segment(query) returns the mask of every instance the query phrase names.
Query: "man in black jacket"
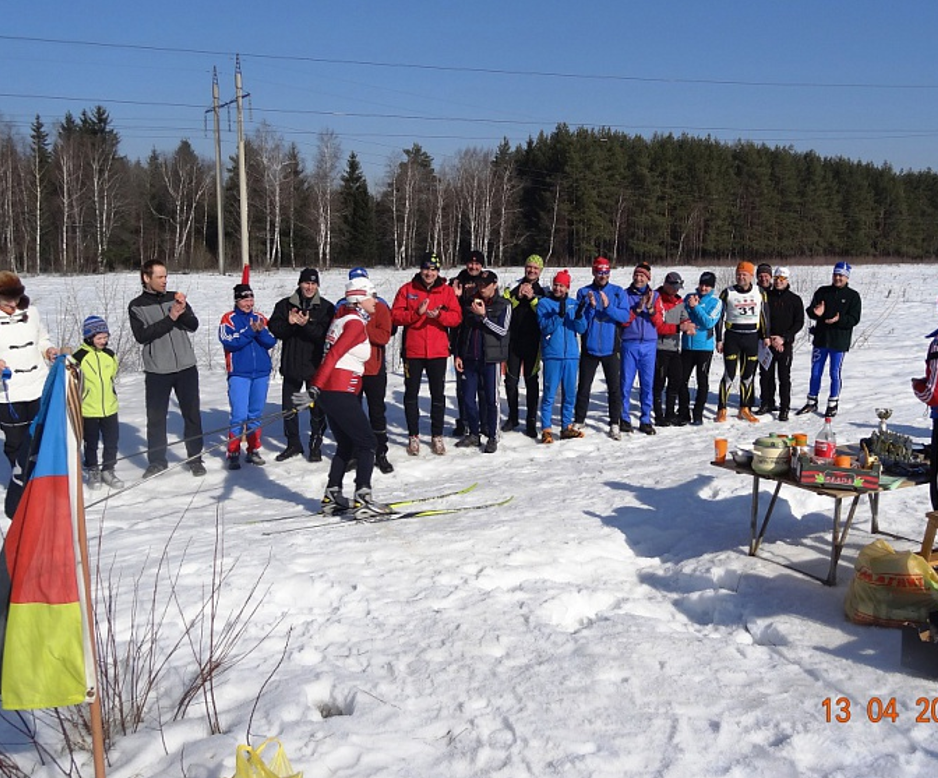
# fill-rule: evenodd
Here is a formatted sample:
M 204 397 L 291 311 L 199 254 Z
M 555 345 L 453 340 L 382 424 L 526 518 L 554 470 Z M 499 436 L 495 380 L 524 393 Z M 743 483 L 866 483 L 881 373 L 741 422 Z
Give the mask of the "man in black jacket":
M 806 310 L 808 317 L 814 321 L 813 330 L 814 334 L 810 383 L 807 403 L 798 411 L 798 415 L 817 411 L 820 386 L 825 364 L 829 359 L 831 387 L 825 417 L 832 417 L 837 414 L 842 381 L 841 377 L 843 360 L 851 344 L 853 328 L 859 323 L 861 316 L 861 299 L 858 293 L 848 285 L 852 268 L 847 262 L 841 261 L 834 266 L 831 285 L 819 287 Z
M 484 430 L 488 438 L 483 453 L 496 453 L 497 446 L 499 398 L 498 387 L 502 364 L 507 358 L 512 309 L 508 301 L 497 293 L 497 274 L 487 269 L 479 275 L 476 295 L 464 316 L 458 332 L 455 365 L 459 382 L 464 384 L 464 407 L 468 432 L 455 446 L 463 448 L 480 446 L 480 431 Z M 479 393 L 485 398 L 481 404 L 478 400 Z
M 534 253 L 525 261 L 524 276 L 512 287 L 506 286 L 504 296 L 510 303 L 512 310 L 505 384 L 509 411 L 507 420 L 502 427 L 503 431 L 512 431 L 519 425 L 519 385 L 522 371 L 524 375 L 526 402 L 526 436 L 537 438 L 536 424 L 539 404 L 540 329 L 536 308 L 538 300 L 547 293 L 538 282 L 543 269 L 543 259 Z
M 773 286 L 767 293 L 770 316 L 770 350 L 771 360 L 767 367 L 760 366 L 760 392 L 761 402 L 756 414 L 763 415 L 778 410 L 778 421 L 788 421 L 791 404 L 791 370 L 794 339 L 804 326 L 804 312 L 802 299 L 790 289 L 789 280 L 790 270 L 786 267 L 777 267 L 774 272 Z M 775 405 L 776 371 L 778 375 L 779 405 Z
M 466 260 L 465 267 L 449 283 L 459 300 L 463 317 L 466 316 L 478 290 L 478 283 L 486 261 L 484 253 L 478 250 L 472 250 Z M 467 424 L 465 402 L 462 382 L 457 380 L 456 389 L 457 410 L 459 414 L 453 430 L 453 435 L 457 437 L 465 436 L 467 429 Z M 452 354 L 456 355 L 458 328 L 450 331 L 450 341 Z M 477 399 L 480 404 L 484 401 L 480 393 Z
M 284 432 L 288 447 L 275 458 L 279 463 L 304 452 L 300 439 L 298 415 L 286 412 L 294 409 L 292 396 L 304 388 L 309 389 L 313 377 L 323 358 L 326 335 L 334 317 L 335 305 L 320 295 L 318 270 L 306 267 L 300 274 L 298 286 L 295 292 L 277 303 L 268 323 L 268 328 L 275 337 L 282 341 L 280 372 L 283 378 L 282 389 L 282 408 L 286 414 L 284 418 Z M 308 458 L 310 462 L 322 461 L 321 446 L 326 424 L 325 413 L 315 404 L 310 413 L 310 440 Z

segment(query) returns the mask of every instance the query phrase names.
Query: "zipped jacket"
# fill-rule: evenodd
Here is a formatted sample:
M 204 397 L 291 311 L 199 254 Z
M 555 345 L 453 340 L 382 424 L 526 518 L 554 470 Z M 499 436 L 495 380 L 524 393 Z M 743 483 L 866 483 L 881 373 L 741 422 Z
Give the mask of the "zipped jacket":
M 225 350 L 226 369 L 229 375 L 244 378 L 259 378 L 270 374 L 272 365 L 270 351 L 276 344 L 276 339 L 270 331 L 266 317 L 256 312 L 247 313 L 237 309 L 225 313 L 221 320 L 218 336 Z M 251 325 L 259 321 L 264 327 L 256 331 Z
M 268 327 L 274 337 L 282 342 L 280 365 L 280 375 L 298 381 L 309 381 L 322 361 L 324 352 L 326 335 L 335 315 L 335 305 L 321 296 L 318 290 L 312 297 L 305 297 L 298 288 L 293 294 L 278 301 L 268 322 Z M 308 313 L 309 319 L 305 325 L 291 324 L 288 317 L 292 310 Z
M 518 297 L 518 292 L 520 285 L 527 282 L 523 277 L 513 285 L 505 288 L 503 295 L 509 302 L 512 308 L 512 315 L 510 333 L 510 343 L 526 344 L 538 342 L 540 334 L 536 308 L 539 300 L 545 296 L 546 292 L 539 282 L 535 281 L 531 286 L 535 296 L 531 299 Z
M 361 392 L 365 364 L 371 356 L 371 349 L 366 328 L 368 316 L 362 310 L 349 306 L 343 306 L 343 312 L 334 319 L 327 334 L 324 358 L 313 379 L 313 385 L 322 390 L 356 394 Z
M 657 344 L 658 336 L 658 327 L 663 323 L 664 314 L 660 296 L 656 291 L 652 291 L 652 305 L 651 310 L 645 310 L 643 301 L 645 294 L 650 290 L 650 286 L 638 288 L 633 284 L 626 289 L 623 294 L 629 313 L 628 319 L 624 323 L 622 338 L 623 344 L 629 342 L 643 342 L 652 341 Z
M 859 323 L 861 316 L 861 299 L 858 293 L 848 286 L 838 288 L 832 284 L 820 287 L 815 293 L 806 311 L 808 317 L 814 321 L 814 334 L 813 343 L 815 347 L 845 352 L 850 348 L 853 328 Z M 814 313 L 814 309 L 822 300 L 825 304 L 824 313 L 819 317 Z M 838 314 L 839 318 L 836 322 L 828 323 L 824 321 Z
M 142 294 L 130 301 L 128 311 L 132 332 L 136 341 L 143 345 L 143 364 L 145 373 L 170 374 L 196 366 L 196 356 L 188 334 L 198 330 L 199 321 L 187 302 L 184 312 L 175 321 L 168 315 L 175 301 L 175 292 L 168 291 L 160 293 L 145 289 Z
M 392 307 L 392 321 L 394 325 L 406 327 L 404 335 L 404 354 L 406 358 L 417 358 L 428 359 L 449 357 L 450 343 L 447 329 L 458 327 L 462 321 L 461 307 L 454 290 L 439 275 L 428 290 L 418 272 L 411 281 L 401 286 L 396 295 Z M 417 312 L 423 301 L 429 299 L 427 310 L 439 310 L 439 316 L 432 317 Z
M 696 326 L 696 334 L 690 335 L 682 332 L 681 345 L 682 350 L 706 351 L 714 352 L 716 340 L 716 328 L 722 316 L 723 304 L 719 297 L 712 290 L 704 295 L 697 292 L 690 293 L 698 295 L 699 300 L 696 306 L 690 307 L 687 303 L 687 299 L 690 295 L 685 296 L 685 309 L 688 319 Z
M 541 356 L 543 360 L 578 360 L 580 355 L 579 337 L 586 333 L 587 325 L 585 310 L 590 307 L 587 300 L 578 304 L 575 299 L 569 297 L 557 298 L 552 295 L 543 296 L 538 302 L 537 313 L 541 336 Z
M 684 308 L 683 299 L 680 294 L 671 294 L 662 286 L 657 290 L 661 303 L 663 314 L 662 322 L 657 328 L 658 335 L 657 350 L 661 351 L 676 352 L 680 351 L 681 338 L 680 323 L 687 318 Z
M 803 329 L 805 316 L 803 300 L 789 288 L 781 290 L 773 288 L 767 292 L 770 315 L 770 335 L 781 336 L 788 345 L 792 344 L 797 334 Z
M 502 296 L 496 295 L 487 301 L 485 314 L 481 316 L 470 310 L 464 312 L 462 324 L 459 330 L 457 342 L 457 355 L 465 360 L 482 361 L 486 363 L 501 363 L 509 358 L 509 330 L 512 319 L 512 309 L 510 303 Z
M 114 415 L 118 412 L 118 400 L 115 384 L 115 380 L 118 370 L 118 361 L 113 351 L 106 347 L 102 349 L 96 348 L 86 340 L 73 354 L 74 359 L 79 362 L 82 378 L 81 388 L 82 400 L 82 416 L 86 418 L 102 418 Z
M 586 323 L 586 330 L 583 336 L 583 349 L 588 353 L 597 357 L 607 356 L 618 352 L 621 338 L 622 325 L 629 319 L 630 313 L 624 298 L 624 290 L 611 282 L 600 288 L 595 282 L 579 289 L 576 295 L 577 307 L 581 302 L 587 301 L 583 310 Z M 603 309 L 599 295 L 602 292 L 606 294 L 609 305 Z M 592 291 L 597 302 L 596 307 L 589 305 L 588 293 Z

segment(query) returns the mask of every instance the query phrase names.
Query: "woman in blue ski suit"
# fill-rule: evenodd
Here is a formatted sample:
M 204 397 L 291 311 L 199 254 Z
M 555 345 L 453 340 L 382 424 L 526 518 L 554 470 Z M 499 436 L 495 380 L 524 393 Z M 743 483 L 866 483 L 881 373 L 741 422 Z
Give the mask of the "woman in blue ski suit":
M 255 294 L 247 283 L 234 286 L 235 308 L 223 316 L 219 328 L 219 339 L 224 347 L 228 374 L 228 392 L 230 408 L 230 421 L 228 451 L 228 467 L 233 470 L 239 468 L 242 439 L 246 440 L 247 448 L 246 462 L 261 465 L 265 463 L 257 451 L 261 445 L 261 419 L 266 402 L 271 369 L 270 351 L 277 341 L 268 328 L 266 317 L 253 311 Z

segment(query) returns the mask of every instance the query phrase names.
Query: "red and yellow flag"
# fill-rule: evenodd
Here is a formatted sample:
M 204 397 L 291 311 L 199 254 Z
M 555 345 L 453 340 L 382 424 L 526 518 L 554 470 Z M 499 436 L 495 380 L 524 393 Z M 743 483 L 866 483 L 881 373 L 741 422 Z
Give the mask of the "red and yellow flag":
M 78 523 L 82 494 L 77 420 L 68 398 L 70 376 L 64 356 L 57 359 L 46 381 L 39 412 L 31 428 L 32 438 L 24 492 L 17 507 L 0 558 L 0 705 L 7 710 L 59 707 L 90 701 L 94 698 L 95 680 Z

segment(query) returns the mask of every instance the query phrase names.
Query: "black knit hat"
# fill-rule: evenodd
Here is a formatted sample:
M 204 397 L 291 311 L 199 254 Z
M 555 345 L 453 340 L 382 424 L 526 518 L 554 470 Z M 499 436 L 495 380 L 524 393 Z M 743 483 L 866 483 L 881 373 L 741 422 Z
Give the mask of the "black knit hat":
M 320 283 L 320 277 L 317 269 L 313 268 L 304 268 L 301 272 L 298 283 L 311 282 L 318 284 Z
M 234 300 L 236 301 L 247 298 L 253 298 L 254 294 L 250 285 L 242 283 L 234 286 Z
M 716 287 L 716 276 L 713 272 L 707 271 L 702 273 L 699 280 L 699 285 L 703 286 Z

